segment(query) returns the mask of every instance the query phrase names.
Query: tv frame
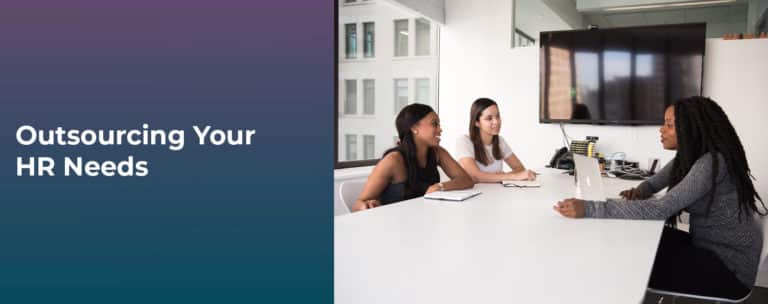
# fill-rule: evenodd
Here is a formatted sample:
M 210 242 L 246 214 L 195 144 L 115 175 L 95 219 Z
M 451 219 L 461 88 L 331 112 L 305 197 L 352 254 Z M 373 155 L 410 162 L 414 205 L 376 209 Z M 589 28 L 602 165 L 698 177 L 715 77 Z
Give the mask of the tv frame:
M 686 26 L 704 26 L 705 33 L 704 38 L 704 47 L 701 52 L 702 57 L 701 78 L 699 90 L 699 95 L 703 95 L 704 67 L 704 62 L 706 54 L 706 23 L 699 22 L 689 23 L 670 24 L 641 26 L 621 27 L 568 30 L 548 31 L 540 32 L 539 39 L 539 76 L 538 109 L 539 123 L 568 124 L 608 125 L 623 126 L 656 126 L 663 125 L 663 120 L 658 121 L 650 120 L 608 120 L 586 119 L 546 119 L 542 118 L 542 94 L 543 86 L 542 75 L 543 65 L 542 61 L 543 43 L 543 35 L 551 33 L 578 32 L 585 32 L 599 30 L 630 29 L 653 28 L 666 28 Z M 675 101 L 669 101 L 670 103 Z

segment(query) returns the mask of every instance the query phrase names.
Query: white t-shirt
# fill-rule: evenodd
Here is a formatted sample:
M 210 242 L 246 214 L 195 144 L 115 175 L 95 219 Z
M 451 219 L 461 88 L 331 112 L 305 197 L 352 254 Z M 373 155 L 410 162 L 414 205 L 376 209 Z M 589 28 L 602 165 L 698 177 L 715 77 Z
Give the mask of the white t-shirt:
M 487 166 L 475 160 L 476 164 L 481 171 L 487 173 L 498 173 L 503 172 L 503 166 L 504 160 L 514 153 L 503 138 L 504 137 L 499 136 L 499 143 L 502 154 L 502 159 L 498 160 L 494 159 L 492 152 L 492 145 L 486 145 L 485 148 L 488 158 L 493 161 Z M 457 141 L 457 159 L 461 159 L 467 157 L 474 159 L 475 157 L 474 146 L 468 135 L 464 135 L 459 137 Z

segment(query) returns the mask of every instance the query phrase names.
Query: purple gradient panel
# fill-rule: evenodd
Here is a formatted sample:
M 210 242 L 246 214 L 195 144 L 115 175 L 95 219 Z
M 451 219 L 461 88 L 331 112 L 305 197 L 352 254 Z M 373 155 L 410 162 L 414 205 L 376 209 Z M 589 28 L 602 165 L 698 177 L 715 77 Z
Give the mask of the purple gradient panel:
M 292 1 L 288 2 L 238 1 L 99 1 L 95 0 L 43 1 L 7 0 L 0 2 L 0 218 L 0 241 L 5 249 L 0 255 L 0 302 L 15 304 L 22 295 L 27 303 L 77 302 L 82 303 L 227 303 L 282 302 L 287 303 L 332 302 L 332 211 L 334 22 L 332 1 Z M 187 139 L 183 151 L 173 152 L 164 147 L 20 146 L 14 135 L 22 123 L 40 128 L 139 129 L 143 122 L 160 129 L 185 129 Z M 144 178 L 98 177 L 16 177 L 16 157 L 40 155 L 57 158 L 82 156 L 87 159 L 121 161 L 129 155 L 150 161 L 150 175 Z M 222 129 L 256 129 L 253 146 L 198 146 L 191 125 L 209 125 Z

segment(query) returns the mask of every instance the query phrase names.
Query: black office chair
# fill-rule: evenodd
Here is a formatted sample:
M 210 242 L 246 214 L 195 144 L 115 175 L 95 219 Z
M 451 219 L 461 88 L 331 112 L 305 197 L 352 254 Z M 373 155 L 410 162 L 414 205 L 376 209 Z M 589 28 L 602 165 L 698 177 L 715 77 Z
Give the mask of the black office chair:
M 714 302 L 712 303 L 742 303 L 751 297 L 752 291 L 742 298 L 738 299 L 721 298 L 675 292 L 663 290 L 655 289 L 648 287 L 647 292 L 661 296 L 657 303 L 663 304 L 666 296 L 672 299 L 671 303 L 675 303 L 676 298 L 682 298 L 695 299 Z M 763 235 L 764 237 L 763 248 L 760 256 L 761 266 L 768 255 L 768 240 L 765 239 L 768 235 L 768 216 L 766 217 L 758 218 L 761 222 L 761 226 L 763 229 Z M 758 269 L 762 268 L 758 265 Z

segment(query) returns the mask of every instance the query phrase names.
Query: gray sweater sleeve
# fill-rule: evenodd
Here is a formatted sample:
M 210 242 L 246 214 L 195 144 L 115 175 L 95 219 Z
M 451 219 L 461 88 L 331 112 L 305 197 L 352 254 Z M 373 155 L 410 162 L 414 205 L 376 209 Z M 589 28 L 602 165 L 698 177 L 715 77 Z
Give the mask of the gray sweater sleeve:
M 639 192 L 640 198 L 644 199 L 649 197 L 665 188 L 669 185 L 669 180 L 674 160 L 669 162 L 660 170 L 654 175 L 649 178 L 640 184 L 637 188 Z
M 628 201 L 624 200 L 594 201 L 585 201 L 585 217 L 604 218 L 617 218 L 662 220 L 671 216 L 705 196 L 712 187 L 712 158 L 711 154 L 706 154 L 697 160 L 682 181 L 660 198 Z M 660 190 L 662 186 L 668 185 L 670 167 L 669 163 L 658 175 L 642 184 L 649 191 Z M 725 170 L 719 170 L 719 175 L 723 175 Z M 721 169 L 724 161 L 721 157 L 720 162 Z

